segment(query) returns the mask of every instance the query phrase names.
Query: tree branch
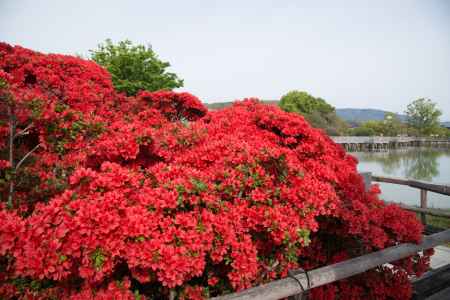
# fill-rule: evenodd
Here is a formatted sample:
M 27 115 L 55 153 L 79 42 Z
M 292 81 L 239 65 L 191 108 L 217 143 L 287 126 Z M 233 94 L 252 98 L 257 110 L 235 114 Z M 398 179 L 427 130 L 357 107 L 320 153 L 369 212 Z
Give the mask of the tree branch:
M 15 166 L 15 171 L 17 171 L 25 160 L 35 151 L 42 145 L 40 144 L 37 145 L 31 150 L 26 154 L 24 156 L 18 163 L 16 167 Z
M 15 169 L 14 162 L 14 139 L 16 127 L 16 119 L 11 105 L 8 105 L 9 127 L 9 162 L 12 169 Z M 11 179 L 9 185 L 9 192 L 8 196 L 7 205 L 8 208 L 12 208 L 14 195 L 14 181 L 15 180 Z
M 22 130 L 18 132 L 14 135 L 14 139 L 15 139 L 20 136 L 25 135 L 29 133 L 28 130 L 33 127 L 33 125 L 35 124 L 31 123 L 28 125 Z

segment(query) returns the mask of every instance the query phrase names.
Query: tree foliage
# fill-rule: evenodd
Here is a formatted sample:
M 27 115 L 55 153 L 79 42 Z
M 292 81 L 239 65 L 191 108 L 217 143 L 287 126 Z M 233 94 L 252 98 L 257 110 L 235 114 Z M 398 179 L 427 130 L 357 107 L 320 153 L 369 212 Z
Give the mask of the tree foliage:
M 107 39 L 104 44 L 100 44 L 96 50 L 91 50 L 91 58 L 96 62 L 106 68 L 112 76 L 112 81 L 116 89 L 121 92 L 125 92 L 128 96 L 135 95 L 141 90 L 153 91 L 162 90 L 170 90 L 183 86 L 183 80 L 179 79 L 175 73 L 168 72 L 167 69 L 171 65 L 167 62 L 161 61 L 151 47 L 147 47 L 143 45 L 134 45 L 130 40 L 121 41 L 117 44 L 113 44 L 111 40 Z
M 360 136 L 396 136 L 400 135 L 407 134 L 408 130 L 407 126 L 401 122 L 395 114 L 391 113 L 387 113 L 382 121 L 369 120 L 363 123 L 359 126 L 348 131 L 351 135 Z
M 289 92 L 281 98 L 279 105 L 283 110 L 300 114 L 304 116 L 313 127 L 324 129 L 327 134 L 332 135 L 341 135 L 347 130 L 347 124 L 336 115 L 335 108 L 329 104 L 323 99 L 314 97 L 303 91 L 298 91 L 294 90 Z
M 366 191 L 362 177 L 357 172 L 357 161 L 321 131 L 313 128 L 300 116 L 248 99 L 223 110 L 209 113 L 194 95 L 169 91 L 141 92 L 134 98 L 115 92 L 108 73 L 93 62 L 70 56 L 41 54 L 21 47 L 0 44 L 1 116 L 14 116 L 0 121 L 0 195 L 4 204 L 11 193 L 10 185 L 15 183 L 13 208 L 0 207 L 0 299 L 162 299 L 175 296 L 180 299 L 200 299 L 238 290 L 287 276 L 288 270 L 302 267 L 309 270 L 405 242 L 419 242 L 423 228 L 414 215 L 394 205 L 385 205 L 378 197 L 378 186 Z M 311 299 L 360 299 L 408 299 L 411 295 L 410 276 L 421 274 L 428 267 L 430 252 L 425 252 L 401 260 L 388 267 L 381 266 L 357 276 L 312 290 Z M 18 162 L 28 155 L 26 162 L 16 171 Z M 10 144 L 11 124 L 16 128 Z
M 367 126 L 367 124 L 365 122 L 363 125 L 353 128 L 349 130 L 349 134 L 353 136 L 373 136 L 377 135 L 377 132 L 371 127 L 373 126 Z
M 323 99 L 314 97 L 303 91 L 299 91 L 295 90 L 289 92 L 281 98 L 280 103 L 280 107 L 284 110 L 290 112 L 294 112 L 302 114 L 310 114 L 314 112 L 326 113 L 330 113 L 335 111 L 334 107 L 329 104 Z
M 438 109 L 436 104 L 429 99 L 421 98 L 414 101 L 407 106 L 406 113 L 408 117 L 407 121 L 409 125 L 417 130 L 424 135 L 428 135 L 433 134 L 439 131 L 440 126 L 439 119 L 442 114 L 441 110 Z

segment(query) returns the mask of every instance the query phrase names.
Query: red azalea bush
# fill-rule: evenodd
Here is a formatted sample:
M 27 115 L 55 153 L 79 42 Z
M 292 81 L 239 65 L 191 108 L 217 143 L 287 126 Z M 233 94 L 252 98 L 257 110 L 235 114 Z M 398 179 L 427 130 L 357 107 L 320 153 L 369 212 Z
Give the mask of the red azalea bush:
M 377 186 L 365 193 L 363 182 L 356 169 L 357 161 L 320 131 L 310 127 L 301 116 L 285 112 L 249 99 L 223 110 L 209 113 L 197 98 L 187 93 L 161 92 L 142 92 L 135 97 L 125 97 L 114 92 L 109 76 L 102 68 L 91 62 L 69 56 L 40 54 L 23 48 L 0 44 L 1 110 L 17 117 L 17 138 L 14 149 L 18 158 L 30 153 L 29 157 L 17 171 L 8 161 L 9 122 L 1 122 L 0 193 L 3 201 L 8 199 L 11 180 L 15 183 L 13 209 L 0 209 L 0 296 L 6 298 L 136 299 L 167 298 L 173 294 L 179 299 L 198 299 L 239 290 L 286 276 L 288 270 L 298 268 L 312 269 L 405 242 L 420 242 L 422 227 L 414 215 L 379 200 Z M 380 267 L 349 279 L 311 290 L 312 299 L 362 299 L 406 299 L 412 294 L 408 276 L 420 274 L 427 268 L 430 252 L 402 260 L 389 267 Z

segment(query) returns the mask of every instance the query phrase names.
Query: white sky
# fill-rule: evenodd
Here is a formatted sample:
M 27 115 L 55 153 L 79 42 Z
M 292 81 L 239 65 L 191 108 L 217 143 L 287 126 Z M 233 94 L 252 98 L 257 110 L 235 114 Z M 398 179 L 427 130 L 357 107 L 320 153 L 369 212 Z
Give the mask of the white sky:
M 420 97 L 432 98 L 444 112 L 442 120 L 450 120 L 450 0 L 345 1 L 263 1 L 206 0 L 174 1 L 100 1 L 0 0 L 0 40 L 45 52 L 88 55 L 88 51 L 107 38 L 117 41 L 127 38 L 139 43 L 149 43 L 162 59 L 172 63 L 172 70 L 185 80 L 185 90 L 197 95 L 205 102 L 227 101 L 254 96 L 263 99 L 278 99 L 289 90 L 300 89 L 325 99 L 336 107 L 377 108 L 402 113 L 409 102 Z

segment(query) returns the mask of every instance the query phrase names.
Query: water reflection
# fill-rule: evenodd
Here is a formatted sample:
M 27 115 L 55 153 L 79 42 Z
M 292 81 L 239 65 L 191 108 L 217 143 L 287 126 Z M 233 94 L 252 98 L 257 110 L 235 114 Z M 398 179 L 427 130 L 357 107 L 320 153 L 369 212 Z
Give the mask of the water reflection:
M 374 162 L 381 166 L 383 173 L 387 175 L 395 175 L 401 172 L 400 176 L 420 180 L 431 181 L 440 174 L 438 158 L 445 155 L 448 155 L 450 152 L 428 148 L 410 148 L 401 150 L 372 153 L 358 153 L 356 155 L 361 162 Z
M 387 152 L 373 152 L 367 153 L 357 152 L 351 153 L 359 159 L 358 170 L 361 172 L 371 172 L 376 175 L 407 178 L 413 178 L 419 180 L 429 181 L 441 184 L 450 184 L 450 149 L 416 148 L 406 148 L 404 149 L 394 150 Z M 420 190 L 410 187 L 384 183 L 380 183 L 382 193 L 381 198 L 387 201 L 400 202 L 410 205 L 419 205 L 420 201 Z M 433 193 L 428 193 L 428 204 L 430 207 L 450 209 L 450 198 L 444 195 Z

